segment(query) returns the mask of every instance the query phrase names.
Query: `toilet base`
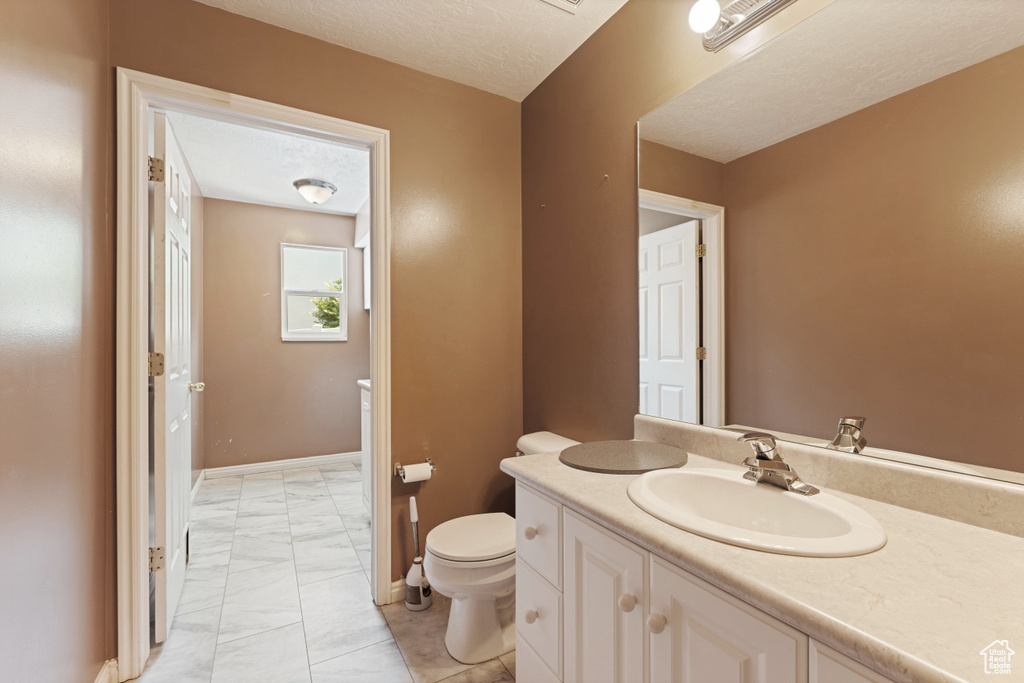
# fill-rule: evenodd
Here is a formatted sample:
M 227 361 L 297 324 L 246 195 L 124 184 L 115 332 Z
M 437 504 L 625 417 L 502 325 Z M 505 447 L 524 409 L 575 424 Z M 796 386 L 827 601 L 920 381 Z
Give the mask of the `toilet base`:
M 515 649 L 515 594 L 495 600 L 456 596 L 452 600 L 445 640 L 446 649 L 454 659 L 465 664 L 476 664 L 491 660 Z

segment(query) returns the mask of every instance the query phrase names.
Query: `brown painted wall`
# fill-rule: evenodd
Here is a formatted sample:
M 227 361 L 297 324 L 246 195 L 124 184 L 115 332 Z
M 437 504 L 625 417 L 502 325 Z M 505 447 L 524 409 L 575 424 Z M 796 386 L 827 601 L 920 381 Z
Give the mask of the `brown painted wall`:
M 690 4 L 676 0 L 631 0 L 524 100 L 522 111 L 524 418 L 525 430 L 549 429 L 579 440 L 630 437 L 638 402 L 637 274 L 638 186 L 636 122 L 644 115 L 770 38 L 829 4 L 830 0 L 803 0 L 719 53 L 707 53 L 686 23 Z
M 354 218 L 207 198 L 205 202 L 205 316 L 205 455 L 208 468 L 360 450 L 360 397 L 356 381 L 370 376 L 370 315 L 363 307 L 362 251 L 354 248 Z M 280 247 L 282 242 L 347 248 L 348 342 L 285 342 L 281 340 Z
M 394 485 L 395 552 L 393 577 L 401 576 L 412 559 L 407 527 L 407 495 L 417 494 L 424 533 L 439 522 L 455 516 L 491 509 L 511 509 L 511 482 L 498 470 L 498 462 L 512 451 L 522 428 L 522 349 L 520 107 L 516 102 L 187 0 L 111 0 L 111 64 L 229 91 L 388 129 L 392 134 L 391 202 L 393 219 L 392 288 L 393 458 L 411 463 L 432 455 L 439 468 L 433 480 L 421 486 Z
M 1024 460 L 1014 427 L 1024 421 L 1024 266 L 1024 196 L 1020 189 L 1024 171 L 1024 47 L 992 59 L 725 165 L 727 232 L 727 412 L 729 421 L 830 438 L 840 414 L 868 415 L 866 434 L 873 445 L 1018 471 L 1024 469 Z
M 639 144 L 639 188 L 687 198 L 693 200 L 723 206 L 725 201 L 724 175 L 725 164 L 649 141 L 640 139 Z
M 105 0 L 50 0 L 46 2 L 10 1 L 0 4 L 0 549 L 0 662 L 4 680 L 62 683 L 94 680 L 106 658 L 114 657 L 114 332 L 113 319 L 114 257 L 113 234 L 108 216 L 111 185 L 112 80 L 107 70 L 107 6 Z

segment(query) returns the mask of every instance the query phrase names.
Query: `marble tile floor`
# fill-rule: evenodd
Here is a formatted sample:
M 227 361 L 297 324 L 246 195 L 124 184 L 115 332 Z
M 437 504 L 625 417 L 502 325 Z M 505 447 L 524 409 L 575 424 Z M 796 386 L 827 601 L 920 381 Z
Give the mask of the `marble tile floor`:
M 435 593 L 434 606 L 422 613 L 408 612 L 402 602 L 377 609 L 369 594 L 369 517 L 362 503 L 361 476 L 354 464 L 342 463 L 203 481 L 193 506 L 189 565 L 177 612 L 167 641 L 153 649 L 140 683 L 439 683 L 513 683 L 515 671 L 514 652 L 473 667 L 452 660 L 443 644 L 450 601 Z

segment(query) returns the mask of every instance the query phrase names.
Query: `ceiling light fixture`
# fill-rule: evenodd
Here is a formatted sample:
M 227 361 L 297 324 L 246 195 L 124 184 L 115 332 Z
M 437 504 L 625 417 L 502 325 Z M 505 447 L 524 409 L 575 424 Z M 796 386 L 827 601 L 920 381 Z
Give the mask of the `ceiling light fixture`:
M 719 22 L 721 14 L 721 9 L 718 0 L 698 0 L 693 6 L 690 11 L 688 20 L 690 28 L 695 32 L 703 34 L 711 30 Z
M 298 191 L 304 199 L 313 204 L 318 205 L 323 203 L 329 199 L 337 191 L 337 187 L 331 183 L 323 180 L 306 178 L 294 181 L 293 185 Z
M 702 40 L 705 50 L 716 52 L 776 14 L 797 0 L 734 0 L 722 8 L 716 0 L 698 0 L 691 9 L 689 16 L 689 24 L 692 30 L 703 34 Z

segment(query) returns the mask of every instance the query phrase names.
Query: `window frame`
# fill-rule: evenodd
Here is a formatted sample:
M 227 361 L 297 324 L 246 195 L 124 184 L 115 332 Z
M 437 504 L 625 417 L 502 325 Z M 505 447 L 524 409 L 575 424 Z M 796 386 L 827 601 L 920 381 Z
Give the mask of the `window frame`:
M 338 341 L 347 341 L 348 318 L 348 287 L 347 248 L 305 244 L 298 244 L 281 242 L 280 247 L 281 328 L 281 338 L 283 342 L 300 341 L 315 341 L 319 342 Z M 285 250 L 291 248 L 318 251 L 341 252 L 341 269 L 342 291 L 334 291 L 325 289 L 311 290 L 290 289 L 285 287 Z M 339 297 L 339 327 L 337 332 L 297 332 L 288 330 L 288 296 L 329 297 Z

